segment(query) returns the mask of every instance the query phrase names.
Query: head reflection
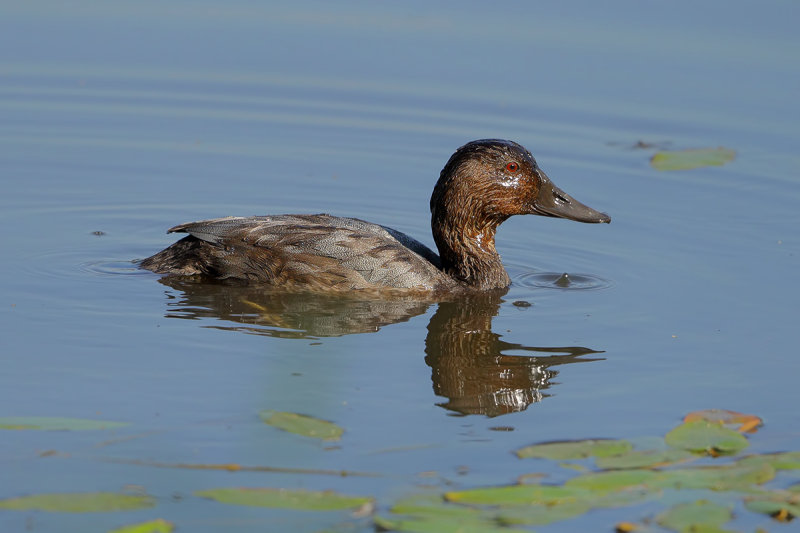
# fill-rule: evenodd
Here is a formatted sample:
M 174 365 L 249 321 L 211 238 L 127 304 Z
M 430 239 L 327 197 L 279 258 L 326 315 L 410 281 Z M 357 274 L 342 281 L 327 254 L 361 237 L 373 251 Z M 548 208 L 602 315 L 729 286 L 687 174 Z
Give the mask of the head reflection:
M 263 287 L 210 283 L 165 276 L 159 281 L 177 292 L 169 294 L 165 316 L 184 319 L 217 318 L 223 322 L 208 327 L 283 338 L 316 338 L 378 331 L 383 326 L 407 320 L 423 313 L 432 305 L 438 306 L 429 323 L 425 344 L 425 362 L 431 367 L 434 393 L 448 399 L 438 405 L 459 414 L 481 414 L 492 417 L 522 410 L 548 396 L 547 391 L 558 372 L 554 367 L 569 363 L 594 361 L 600 358 L 584 357 L 601 352 L 587 348 L 573 346 L 539 347 L 505 342 L 491 328 L 493 319 L 498 313 L 504 291 L 477 294 L 448 301 L 436 302 L 411 298 L 372 299 L 314 294 L 293 294 L 265 291 Z
M 434 393 L 449 399 L 440 406 L 461 414 L 481 414 L 493 417 L 526 409 L 532 403 L 540 401 L 548 395 L 544 391 L 550 387 L 551 380 L 559 373 L 551 367 L 568 363 L 596 361 L 600 358 L 587 358 L 582 356 L 601 352 L 587 348 L 574 346 L 552 347 L 537 347 L 505 342 L 491 328 L 492 318 L 497 315 L 501 301 L 501 294 L 481 294 L 457 301 L 440 303 L 428 326 L 426 342 L 426 361 L 431 368 Z M 534 352 L 538 355 L 513 355 L 512 352 Z

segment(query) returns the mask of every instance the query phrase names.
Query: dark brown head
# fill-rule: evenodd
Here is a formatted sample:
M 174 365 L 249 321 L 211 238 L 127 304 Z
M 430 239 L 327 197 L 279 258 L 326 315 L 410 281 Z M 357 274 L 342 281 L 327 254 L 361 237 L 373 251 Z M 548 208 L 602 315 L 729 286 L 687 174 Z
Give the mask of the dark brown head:
M 554 185 L 539 167 L 530 152 L 517 143 L 505 140 L 488 139 L 473 141 L 459 148 L 451 157 L 441 172 L 430 202 L 431 213 L 436 220 L 452 210 L 468 209 L 470 217 L 494 219 L 499 223 L 513 215 L 522 214 L 535 214 L 592 223 L 610 222 L 610 217 L 578 202 Z
M 489 139 L 473 141 L 459 148 L 451 157 L 441 172 L 430 201 L 433 232 L 445 270 L 466 283 L 484 288 L 506 286 L 509 282 L 494 246 L 494 237 L 497 226 L 511 216 L 521 214 L 534 214 L 592 223 L 610 222 L 610 217 L 578 202 L 555 186 L 538 166 L 532 155 L 522 145 L 506 140 Z M 497 272 L 483 279 L 492 270 Z

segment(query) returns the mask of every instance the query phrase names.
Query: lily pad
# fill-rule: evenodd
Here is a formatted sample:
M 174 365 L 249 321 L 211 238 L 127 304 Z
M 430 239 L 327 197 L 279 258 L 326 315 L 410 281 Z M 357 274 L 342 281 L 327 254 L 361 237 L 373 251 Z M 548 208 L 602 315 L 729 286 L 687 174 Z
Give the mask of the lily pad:
M 800 496 L 797 492 L 787 491 L 772 491 L 756 495 L 745 499 L 745 505 L 750 511 L 769 515 L 775 519 L 782 522 L 788 522 L 800 516 Z
M 129 425 L 128 423 L 86 419 L 51 417 L 0 417 L 0 429 L 11 430 L 34 430 L 57 431 L 72 431 L 113 429 Z
M 477 518 L 471 519 L 460 519 L 453 517 L 431 517 L 433 516 L 388 518 L 376 515 L 373 519 L 376 526 L 383 530 L 422 533 L 529 533 L 523 530 L 517 530 L 504 527 L 490 520 Z
M 156 504 L 155 499 L 147 495 L 134 495 L 105 492 L 98 492 L 94 493 L 55 493 L 41 494 L 0 500 L 0 509 L 17 510 L 38 510 L 52 512 L 86 513 L 91 512 L 105 512 L 140 509 L 152 507 Z
M 668 151 L 659 151 L 651 158 L 650 163 L 654 169 L 661 171 L 686 170 L 709 166 L 720 166 L 734 160 L 736 156 L 736 150 L 721 147 L 709 148 Z
M 736 490 L 747 489 L 753 486 L 762 484 L 775 478 L 775 469 L 768 463 L 748 462 L 727 465 L 676 469 L 661 472 L 655 483 L 665 488 L 686 489 L 707 489 L 719 491 L 726 490 Z
M 594 491 L 598 496 L 602 494 L 637 487 L 653 487 L 653 490 L 660 490 L 660 487 L 652 484 L 661 474 L 648 470 L 615 470 L 613 471 L 597 472 L 587 474 L 573 478 L 567 481 L 564 486 Z
M 747 448 L 748 444 L 747 439 L 737 432 L 715 423 L 701 420 L 685 423 L 671 430 L 665 437 L 665 441 L 669 446 L 690 451 L 696 453 L 705 453 L 712 456 L 727 455 L 735 454 Z
M 742 433 L 754 433 L 758 427 L 763 426 L 763 421 L 759 416 L 747 414 L 721 409 L 708 409 L 693 412 L 688 414 L 684 418 L 684 422 L 691 422 L 699 420 L 704 420 L 710 422 L 715 422 L 721 425 L 729 426 L 739 426 L 734 429 Z
M 373 498 L 342 495 L 333 491 L 316 491 L 269 488 L 220 488 L 193 492 L 196 496 L 207 498 L 226 504 L 275 508 L 325 511 L 356 509 L 373 505 Z
M 633 447 L 630 442 L 623 440 L 601 439 L 592 439 L 588 440 L 551 442 L 532 445 L 520 449 L 515 452 L 519 458 L 529 458 L 533 457 L 560 460 L 580 459 L 590 457 L 606 457 L 628 453 Z
M 578 501 L 574 502 L 554 505 L 541 505 L 517 506 L 501 509 L 497 517 L 498 522 L 505 525 L 545 525 L 583 515 L 593 507 L 585 501 Z
M 687 451 L 676 449 L 668 450 L 653 450 L 635 451 L 622 455 L 606 457 L 600 457 L 595 460 L 596 464 L 599 468 L 608 470 L 617 469 L 648 468 L 659 468 L 695 458 L 696 456 Z
M 406 515 L 426 515 L 438 517 L 453 517 L 467 519 L 475 518 L 482 513 L 478 508 L 459 505 L 454 505 L 445 501 L 441 494 L 434 495 L 416 495 L 405 498 L 398 501 L 392 506 L 390 510 L 393 514 Z
M 510 485 L 448 492 L 444 495 L 446 500 L 453 502 L 468 504 L 499 505 L 528 505 L 535 504 L 552 505 L 575 502 L 582 498 L 581 489 L 548 485 Z
M 260 418 L 267 424 L 291 433 L 324 440 L 331 441 L 339 440 L 344 430 L 334 423 L 309 416 L 295 413 L 266 410 L 259 413 Z
M 702 500 L 694 502 L 679 504 L 658 515 L 656 519 L 657 523 L 665 528 L 680 532 L 706 531 L 710 528 L 718 528 L 733 518 L 732 511 L 729 507 Z
M 175 529 L 172 523 L 162 519 L 158 519 L 150 521 L 125 526 L 111 530 L 107 533 L 171 533 Z
M 800 469 L 800 452 L 782 452 L 780 453 L 764 454 L 748 456 L 737 462 L 741 464 L 754 463 L 768 463 L 777 470 L 796 470 Z

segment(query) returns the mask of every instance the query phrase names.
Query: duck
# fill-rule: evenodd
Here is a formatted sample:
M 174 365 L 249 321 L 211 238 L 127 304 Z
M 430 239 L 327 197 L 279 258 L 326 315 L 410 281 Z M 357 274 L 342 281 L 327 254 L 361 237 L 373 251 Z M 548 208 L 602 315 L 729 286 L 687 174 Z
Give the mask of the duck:
M 289 214 L 269 216 L 226 217 L 179 224 L 167 232 L 189 234 L 161 251 L 141 261 L 139 266 L 155 273 L 172 276 L 198 276 L 205 279 L 262 284 L 274 290 L 342 292 L 349 291 L 388 291 L 406 293 L 451 293 L 507 289 L 511 282 L 495 245 L 495 233 L 502 222 L 515 215 L 534 215 L 562 218 L 585 223 L 611 223 L 609 216 L 577 201 L 555 185 L 538 165 L 531 153 L 517 142 L 499 139 L 482 139 L 466 143 L 454 152 L 442 170 L 430 199 L 431 227 L 438 254 L 415 239 L 395 229 L 359 219 L 321 214 Z

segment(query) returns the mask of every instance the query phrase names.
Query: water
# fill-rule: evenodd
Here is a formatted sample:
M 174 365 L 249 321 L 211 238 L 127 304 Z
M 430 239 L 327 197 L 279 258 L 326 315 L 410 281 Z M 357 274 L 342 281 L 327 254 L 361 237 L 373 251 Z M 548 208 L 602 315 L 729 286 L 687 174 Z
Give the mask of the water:
M 145 490 L 159 499 L 154 510 L 74 515 L 27 512 L 0 512 L 3 531 L 99 531 L 160 516 L 192 531 L 316 530 L 354 519 L 343 516 L 223 506 L 192 496 L 192 491 L 223 486 L 329 489 L 375 496 L 380 510 L 424 485 L 437 488 L 509 483 L 539 465 L 523 465 L 508 452 L 531 442 L 571 438 L 661 435 L 691 409 L 719 407 L 759 414 L 768 427 L 750 441 L 756 450 L 800 450 L 796 397 L 798 368 L 795 351 L 800 183 L 797 173 L 797 8 L 793 3 L 723 4 L 653 6 L 630 2 L 552 6 L 518 3 L 491 10 L 479 3 L 438 8 L 416 3 L 279 6 L 265 4 L 157 3 L 8 4 L 0 21 L 0 220 L 3 225 L 0 416 L 63 416 L 132 422 L 116 432 L 3 432 L 1 499 L 44 492 Z M 327 212 L 388 224 L 431 245 L 427 202 L 438 172 L 454 149 L 468 140 L 489 137 L 512 138 L 529 148 L 554 182 L 575 198 L 612 216 L 612 225 L 587 225 L 537 217 L 514 217 L 500 228 L 497 244 L 514 283 L 506 295 L 446 303 L 361 301 L 267 295 L 253 289 L 163 281 L 131 264 L 175 240 L 163 232 L 176 223 L 227 215 Z M 660 174 L 647 164 L 654 150 L 637 148 L 638 141 L 674 148 L 725 146 L 737 150 L 737 160 L 723 167 Z M 258 421 L 262 408 L 299 412 L 336 422 L 347 430 L 341 442 L 331 446 L 277 431 Z M 361 472 L 375 477 L 158 468 L 152 464 L 237 464 Z M 620 510 L 611 520 L 638 519 L 642 510 Z

